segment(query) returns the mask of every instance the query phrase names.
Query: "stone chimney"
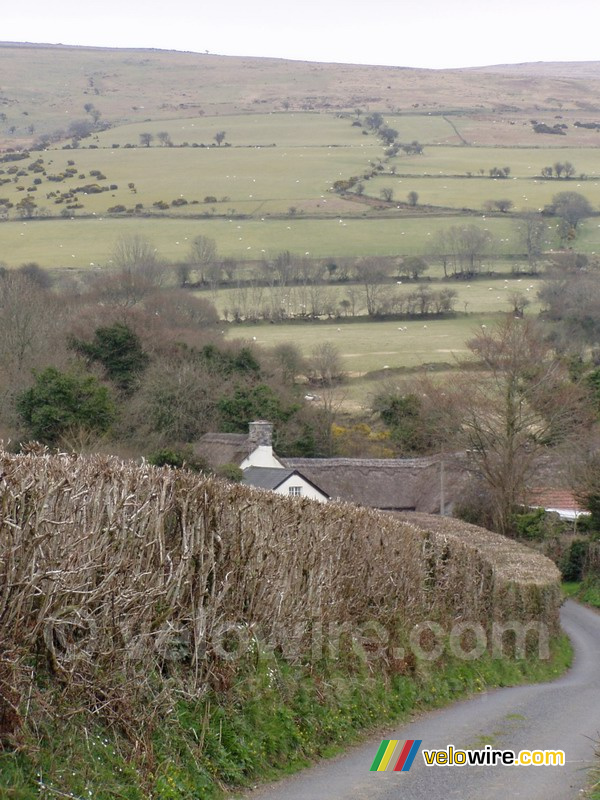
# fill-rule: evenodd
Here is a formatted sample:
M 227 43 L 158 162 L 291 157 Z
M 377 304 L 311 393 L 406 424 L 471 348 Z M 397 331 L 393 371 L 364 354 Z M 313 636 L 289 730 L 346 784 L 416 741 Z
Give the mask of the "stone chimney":
M 262 446 L 272 447 L 273 428 L 273 424 L 264 420 L 249 422 L 249 441 L 252 449 Z

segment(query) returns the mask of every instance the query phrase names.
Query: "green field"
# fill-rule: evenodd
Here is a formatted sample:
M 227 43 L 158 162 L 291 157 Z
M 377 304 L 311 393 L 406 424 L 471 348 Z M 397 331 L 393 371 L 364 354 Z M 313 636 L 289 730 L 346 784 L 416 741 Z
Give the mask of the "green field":
M 175 147 L 184 143 L 215 146 L 214 137 L 217 131 L 225 131 L 226 137 L 220 149 L 226 149 L 226 144 L 236 147 L 321 147 L 334 146 L 357 147 L 374 146 L 379 144 L 374 137 L 363 137 L 361 128 L 353 127 L 350 120 L 331 114 L 309 113 L 271 113 L 265 114 L 227 115 L 216 117 L 181 118 L 135 123 L 116 127 L 95 135 L 93 143 L 101 147 L 130 144 L 139 146 L 141 133 L 150 133 L 155 136 L 160 132 L 168 132 Z M 151 148 L 166 149 L 156 138 L 151 144 Z
M 465 340 L 479 325 L 492 323 L 494 314 L 510 310 L 510 292 L 520 291 L 532 300 L 527 313 L 537 313 L 537 280 L 510 274 L 522 255 L 519 210 L 544 207 L 558 191 L 581 191 L 597 209 L 600 205 L 600 172 L 594 147 L 569 146 L 566 139 L 536 138 L 536 146 L 465 146 L 457 132 L 471 126 L 484 128 L 484 120 L 428 113 L 386 114 L 386 123 L 398 129 L 400 141 L 418 140 L 425 146 L 423 155 L 387 158 L 379 138 L 352 122 L 365 115 L 291 112 L 162 118 L 116 126 L 84 140 L 77 149 L 64 149 L 62 143 L 22 161 L 0 163 L 0 197 L 14 204 L 29 195 L 38 205 L 36 219 L 19 219 L 13 207 L 0 225 L 0 259 L 10 267 L 33 261 L 44 267 L 75 271 L 111 269 L 111 255 L 119 238 L 138 234 L 149 240 L 168 265 L 188 260 L 192 240 L 200 234 L 215 239 L 220 257 L 239 261 L 238 278 L 250 278 L 249 267 L 284 250 L 311 259 L 341 260 L 373 255 L 388 256 L 424 255 L 431 258 L 426 283 L 434 290 L 450 288 L 458 292 L 455 319 L 372 322 L 347 318 L 309 323 L 245 325 L 226 324 L 227 336 L 246 337 L 265 347 L 292 340 L 308 355 L 316 344 L 329 339 L 339 346 L 346 370 L 355 380 L 347 387 L 352 402 L 361 403 L 379 378 L 368 375 L 429 364 L 450 364 L 465 351 Z M 441 265 L 432 258 L 435 234 L 454 225 L 476 225 L 491 232 L 495 241 L 482 266 L 485 275 L 471 282 L 442 281 Z M 262 288 L 263 300 L 296 316 L 305 305 L 299 285 L 277 289 L 271 298 L 267 286 Z M 594 216 L 579 224 L 576 249 L 590 253 L 600 252 L 600 225 Z M 365 201 L 343 197 L 330 190 L 335 181 L 358 175 L 364 183 Z M 541 168 L 569 160 L 586 178 L 540 180 Z M 223 288 L 204 295 L 214 300 L 222 314 L 240 306 L 239 289 Z M 339 311 L 350 285 L 336 282 L 318 288 L 330 307 Z M 499 215 L 484 212 L 486 200 L 512 199 L 515 211 Z M 109 191 L 75 193 L 76 208 L 60 194 L 95 182 Z M 505 119 L 497 125 L 515 140 L 525 136 L 526 120 L 512 126 Z M 555 221 L 548 219 L 545 246 L 548 252 L 559 247 Z M 390 291 L 401 295 L 415 290 L 414 283 L 390 283 Z M 489 179 L 489 169 L 510 166 L 508 179 Z M 396 203 L 382 204 L 378 198 L 383 188 L 392 188 Z M 360 287 L 355 287 L 355 314 L 365 313 Z M 404 205 L 411 190 L 419 193 L 418 206 L 410 210 Z M 157 134 L 167 131 L 174 146 L 162 146 Z M 225 141 L 219 148 L 214 141 L 216 131 L 225 131 Z M 153 135 L 150 147 L 141 146 L 140 134 Z M 45 173 L 27 169 L 39 158 Z M 128 209 L 130 213 L 106 213 L 114 205 Z M 485 122 L 492 138 L 495 120 Z M 375 169 L 375 177 L 363 178 Z
M 356 116 L 292 112 L 162 120 L 117 126 L 82 141 L 78 149 L 55 149 L 32 153 L 30 159 L 0 164 L 0 198 L 14 205 L 0 224 L 0 254 L 9 267 L 33 260 L 46 267 L 86 267 L 108 264 L 116 239 L 136 232 L 150 239 L 167 261 L 185 260 L 188 241 L 200 234 L 215 238 L 221 257 L 256 260 L 283 250 L 320 259 L 378 255 L 429 254 L 431 237 L 441 228 L 455 224 L 477 224 L 489 229 L 496 239 L 495 251 L 500 257 L 521 252 L 514 213 L 492 217 L 482 210 L 486 200 L 509 198 L 518 209 L 543 207 L 557 191 L 570 190 L 583 192 L 597 208 L 600 203 L 600 184 L 594 149 L 578 147 L 519 148 L 435 146 L 454 129 L 442 115 L 413 114 L 387 118 L 399 128 L 402 140 L 419 139 L 426 145 L 423 156 L 399 156 L 382 164 L 384 173 L 365 181 L 365 195 L 378 198 L 382 188 L 390 187 L 400 205 L 410 191 L 418 191 L 419 201 L 416 209 L 352 201 L 330 191 L 334 181 L 367 173 L 384 158 L 384 148 L 376 137 L 351 124 Z M 589 176 L 587 180 L 542 180 L 532 176 L 556 161 L 569 160 Z M 600 229 L 594 218 L 582 223 L 576 246 L 589 253 L 600 249 Z M 175 145 L 187 142 L 189 147 L 164 147 L 155 139 L 150 147 L 124 147 L 126 143 L 138 145 L 141 132 L 156 134 L 167 130 Z M 22 225 L 15 205 L 26 196 L 36 202 L 35 218 Z M 511 166 L 508 180 L 466 176 L 495 166 Z M 229 146 L 213 146 L 215 131 L 224 129 Z M 545 246 L 550 249 L 558 246 L 551 221 Z M 120 206 L 131 213 L 107 214 L 108 209 Z M 476 209 L 479 215 L 460 216 L 462 208 Z M 44 172 L 27 169 L 39 158 Z M 65 200 L 65 192 L 88 187 Z M 455 209 L 438 215 L 430 207 Z M 167 209 L 158 210 L 154 204 L 163 201 Z M 95 192 L 93 183 L 108 190 Z
M 304 355 L 309 356 L 314 348 L 326 341 L 334 343 L 340 351 L 345 369 L 353 377 L 366 373 L 385 369 L 414 368 L 424 364 L 454 364 L 456 356 L 466 355 L 465 341 L 476 332 L 480 326 L 493 324 L 493 314 L 469 314 L 450 319 L 428 320 L 346 322 L 337 320 L 331 322 L 313 323 L 240 325 L 230 324 L 226 329 L 227 337 L 248 340 L 259 346 L 272 347 L 284 342 L 292 341 Z
M 188 256 L 189 243 L 195 236 L 204 235 L 216 239 L 220 257 L 255 260 L 287 250 L 298 255 L 319 258 L 337 258 L 373 255 L 403 255 L 420 254 L 426 251 L 428 239 L 440 228 L 465 221 L 461 218 L 351 219 L 267 219 L 250 220 L 222 219 L 116 218 L 99 215 L 94 219 L 12 221 L 0 223 L 0 252 L 5 263 L 12 267 L 28 261 L 35 261 L 44 267 L 72 267 L 87 268 L 90 264 L 107 266 L 116 241 L 123 236 L 138 234 L 149 239 L 167 261 L 185 260 Z M 497 218 L 488 220 L 469 218 L 468 223 L 488 227 L 498 239 L 499 254 L 509 254 L 514 251 L 515 224 L 511 219 Z
M 583 194 L 596 208 L 600 203 L 600 183 L 593 181 L 540 180 L 532 178 L 495 179 L 485 178 L 415 177 L 399 177 L 395 175 L 381 175 L 368 181 L 366 191 L 371 195 L 378 197 L 382 188 L 389 187 L 394 191 L 394 198 L 406 203 L 408 191 L 416 191 L 419 196 L 418 204 L 463 209 L 484 210 L 486 201 L 506 199 L 512 200 L 516 212 L 532 209 L 541 211 L 545 205 L 549 204 L 556 193 L 563 191 L 573 191 Z
M 416 175 L 445 176 L 478 175 L 480 170 L 484 169 L 485 181 L 490 181 L 489 170 L 495 167 L 510 167 L 509 178 L 497 181 L 502 185 L 509 183 L 514 178 L 531 178 L 540 175 L 543 167 L 553 165 L 557 162 L 570 161 L 576 169 L 577 176 L 584 172 L 589 178 L 600 178 L 600 165 L 596 148 L 571 147 L 567 148 L 545 147 L 439 147 L 427 147 L 422 155 L 399 155 L 391 162 L 396 168 L 398 173 Z M 551 179 L 547 181 L 551 186 L 562 187 L 567 186 L 571 188 L 578 183 L 577 177 L 566 180 Z M 590 184 L 586 183 L 580 188 L 584 189 Z

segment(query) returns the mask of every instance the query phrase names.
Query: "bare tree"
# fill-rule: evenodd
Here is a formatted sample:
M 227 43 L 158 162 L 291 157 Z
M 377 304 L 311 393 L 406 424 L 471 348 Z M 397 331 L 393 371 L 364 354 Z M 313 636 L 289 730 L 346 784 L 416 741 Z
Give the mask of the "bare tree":
M 356 266 L 356 277 L 363 287 L 365 303 L 368 315 L 373 316 L 377 314 L 382 299 L 386 291 L 385 281 L 388 275 L 388 269 L 384 260 L 376 257 L 368 257 L 360 260 Z
M 219 390 L 219 377 L 212 374 L 201 362 L 182 359 L 175 360 L 171 359 L 155 360 L 145 373 L 139 390 L 126 412 L 132 423 L 154 447 L 166 443 L 193 441 L 216 425 Z
M 563 219 L 575 231 L 580 221 L 594 212 L 589 200 L 579 193 L 570 191 L 556 193 L 552 199 L 552 208 L 555 214 Z
M 8 271 L 0 277 L 0 329 L 3 333 L 0 337 L 0 369 L 10 381 L 28 379 L 30 369 L 41 364 L 42 360 L 54 352 L 56 346 L 55 335 L 62 315 L 53 295 L 43 287 L 37 284 L 25 274 Z
M 116 269 L 112 274 L 101 278 L 96 283 L 96 288 L 106 299 L 117 304 L 128 305 L 134 305 L 140 302 L 143 298 L 163 285 L 166 271 L 164 263 L 159 259 L 156 248 L 144 237 L 137 235 L 120 237 L 115 246 L 112 255 L 112 262 Z
M 205 282 L 205 272 L 208 266 L 217 260 L 217 248 L 215 240 L 209 237 L 202 235 L 198 235 L 192 242 L 190 250 L 190 261 L 200 272 L 200 281 Z
M 167 131 L 162 131 L 157 133 L 157 138 L 161 145 L 171 147 L 173 146 L 173 142 L 170 135 Z
M 222 131 L 219 131 L 215 134 L 214 139 L 218 146 L 220 147 L 223 141 L 225 140 L 226 136 L 226 132 L 221 130 Z
M 524 293 L 520 291 L 513 291 L 508 294 L 507 300 L 511 307 L 513 313 L 515 317 L 523 317 L 525 308 L 530 305 L 530 301 Z
M 349 305 L 347 307 L 349 312 L 352 317 L 356 316 L 360 295 L 359 291 L 356 287 L 348 286 L 345 291 L 347 300 Z
M 44 368 L 50 364 L 61 366 L 67 362 L 68 356 L 63 334 L 63 327 L 70 310 L 69 304 L 64 297 L 59 302 L 54 294 L 33 282 L 25 275 L 10 271 L 0 274 L 0 382 L 0 426 L 4 435 L 11 435 L 18 426 L 18 417 L 16 411 L 16 397 L 31 384 L 32 370 Z
M 529 211 L 523 215 L 519 228 L 520 241 L 526 252 L 529 268 L 531 272 L 537 271 L 537 265 L 542 255 L 545 229 L 546 225 L 542 217 L 537 212 Z
M 466 226 L 454 226 L 437 232 L 434 242 L 434 250 L 442 260 L 445 276 L 449 267 L 454 275 L 473 274 L 480 271 L 484 255 L 490 253 L 494 240 L 489 232 L 475 225 L 471 224 Z
M 309 375 L 311 382 L 316 383 L 322 386 L 332 386 L 339 383 L 344 378 L 344 372 L 342 367 L 341 354 L 339 348 L 332 342 L 326 341 L 313 348 L 309 362 Z
M 482 329 L 467 345 L 482 367 L 480 372 L 471 370 L 454 376 L 441 389 L 429 388 L 440 412 L 440 431 L 453 431 L 452 443 L 467 452 L 474 470 L 483 478 L 490 494 L 495 528 L 501 533 L 510 535 L 512 516 L 516 507 L 525 502 L 542 455 L 581 429 L 588 419 L 585 392 L 570 381 L 565 365 L 558 360 L 534 323 L 509 316 L 492 330 Z
M 276 346 L 272 352 L 275 364 L 280 373 L 283 384 L 294 385 L 297 375 L 301 375 L 306 368 L 305 361 L 298 347 L 292 343 L 285 342 Z
M 144 132 L 139 135 L 140 144 L 146 147 L 150 147 L 151 144 L 154 139 L 154 135 L 148 132 Z
M 423 258 L 416 256 L 409 256 L 401 259 L 398 265 L 398 275 L 417 280 L 428 268 L 428 264 Z

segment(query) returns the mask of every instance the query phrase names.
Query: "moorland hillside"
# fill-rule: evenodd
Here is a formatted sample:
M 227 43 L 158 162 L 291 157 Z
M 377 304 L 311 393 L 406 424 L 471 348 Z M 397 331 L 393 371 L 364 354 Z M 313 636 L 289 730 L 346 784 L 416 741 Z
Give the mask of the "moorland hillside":
M 600 62 L 523 64 L 448 70 L 306 62 L 267 58 L 234 57 L 185 52 L 0 43 L 0 114 L 4 115 L 0 129 L 0 147 L 26 143 L 37 135 L 67 128 L 70 122 L 86 115 L 82 107 L 92 103 L 108 124 L 188 116 L 293 110 L 341 110 L 368 109 L 439 113 L 459 110 L 478 111 L 482 114 L 552 111 L 563 114 L 600 110 Z

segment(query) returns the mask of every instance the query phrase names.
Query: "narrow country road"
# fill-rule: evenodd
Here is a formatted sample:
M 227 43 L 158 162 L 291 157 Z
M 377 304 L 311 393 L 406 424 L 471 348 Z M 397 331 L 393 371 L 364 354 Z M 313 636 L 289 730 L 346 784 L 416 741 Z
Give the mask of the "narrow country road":
M 567 674 L 552 683 L 495 690 L 440 710 L 425 714 L 407 725 L 384 734 L 387 739 L 423 739 L 422 749 L 445 749 L 448 744 L 479 749 L 490 743 L 495 748 L 515 750 L 558 749 L 565 751 L 565 767 L 520 767 L 507 766 L 485 767 L 426 767 L 420 750 L 409 772 L 369 772 L 381 739 L 373 740 L 352 749 L 342 756 L 307 770 L 290 779 L 258 789 L 247 796 L 249 800 L 504 800 L 508 797 L 526 800 L 573 800 L 579 797 L 588 780 L 587 770 L 594 762 L 594 740 L 600 740 L 600 614 L 569 601 L 561 610 L 562 623 L 575 648 L 574 664 Z

